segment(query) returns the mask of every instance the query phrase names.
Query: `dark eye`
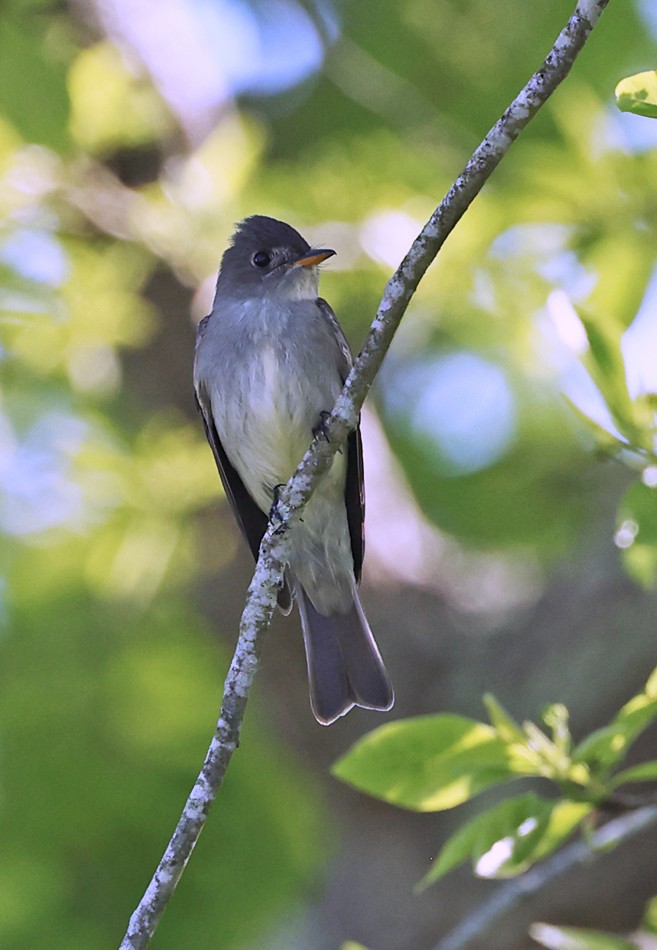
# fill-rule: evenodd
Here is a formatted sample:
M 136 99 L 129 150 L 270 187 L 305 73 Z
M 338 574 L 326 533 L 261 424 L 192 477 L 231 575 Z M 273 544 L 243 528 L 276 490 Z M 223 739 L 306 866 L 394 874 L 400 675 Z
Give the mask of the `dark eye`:
M 271 255 L 266 251 L 262 250 L 255 253 L 252 259 L 253 264 L 258 267 L 266 267 L 271 261 Z

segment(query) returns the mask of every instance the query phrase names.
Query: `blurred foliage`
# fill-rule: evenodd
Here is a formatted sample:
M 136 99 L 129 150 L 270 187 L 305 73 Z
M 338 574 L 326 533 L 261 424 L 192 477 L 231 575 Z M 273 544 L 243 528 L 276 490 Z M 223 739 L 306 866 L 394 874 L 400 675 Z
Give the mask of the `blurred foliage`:
M 118 945 L 130 909 L 150 877 L 208 746 L 208 726 L 215 713 L 224 662 L 207 630 L 199 628 L 184 604 L 164 598 L 148 614 L 80 595 L 79 591 L 35 591 L 31 580 L 32 598 L 25 597 L 14 614 L 13 633 L 3 652 L 0 712 L 3 722 L 3 800 L 0 931 L 4 947 L 26 947 L 46 940 L 53 949 Z M 319 827 L 296 766 L 265 736 L 246 727 L 244 735 L 245 753 L 237 757 L 222 791 L 223 806 L 209 826 L 155 945 L 177 948 L 189 941 L 190 918 L 197 946 L 232 946 L 257 935 L 269 915 L 299 888 L 316 867 Z M 18 573 L 33 569 L 24 558 Z
M 532 926 L 530 930 L 531 937 L 538 943 L 549 950 L 637 950 L 638 944 L 620 937 L 584 928 L 566 927 L 560 927 L 548 924 L 538 923 Z
M 326 57 L 319 73 L 271 96 L 266 84 L 238 100 L 229 79 L 194 127 L 142 50 L 102 17 L 107 5 L 11 0 L 0 10 L 0 493 L 2 650 L 0 940 L 2 948 L 104 946 L 116 941 L 161 852 L 203 756 L 217 710 L 225 659 L 192 594 L 233 557 L 233 535 L 205 544 L 203 513 L 219 494 L 218 479 L 192 407 L 174 383 L 190 371 L 193 317 L 207 308 L 219 256 L 236 219 L 257 210 L 290 220 L 312 239 L 331 240 L 340 253 L 322 286 L 357 347 L 374 312 L 384 281 L 478 141 L 541 59 L 571 10 L 572 2 L 382 0 L 379 4 L 306 5 Z M 590 487 L 598 443 L 641 470 L 620 507 L 615 539 L 633 577 L 648 586 L 657 580 L 654 501 L 654 386 L 641 375 L 633 388 L 623 346 L 653 278 L 657 149 L 610 107 L 613 85 L 655 52 L 637 5 L 613 3 L 571 77 L 523 137 L 455 233 L 417 292 L 375 395 L 391 445 L 426 516 L 464 546 L 516 552 L 545 569 L 584 541 L 602 506 L 604 487 Z M 267 730 L 256 703 L 221 799 L 155 945 L 204 947 L 244 946 L 307 894 L 330 850 L 313 781 Z M 491 756 L 488 772 L 469 772 L 469 786 L 446 779 L 451 804 L 510 773 L 499 725 L 469 724 L 453 716 L 451 738 L 471 735 Z M 555 813 L 525 795 L 498 817 L 506 827 L 534 810 L 545 849 Z M 175 277 L 187 308 L 151 291 L 162 272 Z M 161 338 L 176 340 L 168 357 L 151 367 Z M 231 22 L 228 39 L 239 54 L 244 38 Z M 600 396 L 593 409 L 581 395 L 591 384 Z M 437 757 L 435 773 L 450 776 L 450 761 Z M 150 402 L 138 385 L 156 379 Z M 580 416 L 563 404 L 562 389 Z
M 530 928 L 530 935 L 536 942 L 550 950 L 654 950 L 657 933 L 656 920 L 657 898 L 653 898 L 647 904 L 642 921 L 636 933 L 626 938 L 613 934 L 585 928 L 562 927 L 549 924 L 537 923 Z
M 333 774 L 357 788 L 396 805 L 422 812 L 437 811 L 461 805 L 489 788 L 520 778 L 544 779 L 556 786 L 557 797 L 547 798 L 531 792 L 507 798 L 468 820 L 445 843 L 422 885 L 430 884 L 468 859 L 477 875 L 486 878 L 516 877 L 557 849 L 578 828 L 586 829 L 587 819 L 623 786 L 657 780 L 657 760 L 621 770 L 622 762 L 638 736 L 657 718 L 657 669 L 653 670 L 643 691 L 629 700 L 608 725 L 575 743 L 570 732 L 568 710 L 561 704 L 553 704 L 542 713 L 544 729 L 532 722 L 516 723 L 491 695 L 485 698 L 491 725 L 451 714 L 440 714 L 397 721 L 378 728 L 357 742 L 333 767 Z

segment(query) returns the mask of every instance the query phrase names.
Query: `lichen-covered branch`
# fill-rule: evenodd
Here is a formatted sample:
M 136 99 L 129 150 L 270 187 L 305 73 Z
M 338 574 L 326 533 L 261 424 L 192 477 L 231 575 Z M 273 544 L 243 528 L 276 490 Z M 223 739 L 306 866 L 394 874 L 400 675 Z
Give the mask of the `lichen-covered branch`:
M 580 0 L 573 14 L 555 42 L 546 59 L 478 147 L 386 285 L 382 300 L 365 342 L 327 424 L 328 440 L 315 440 L 281 496 L 278 506 L 279 519 L 266 533 L 241 620 L 239 638 L 225 684 L 221 714 L 206 759 L 167 850 L 131 920 L 120 950 L 142 950 L 147 946 L 196 843 L 237 744 L 248 695 L 259 661 L 263 636 L 270 623 L 289 550 L 289 533 L 317 482 L 328 469 L 333 456 L 355 426 L 364 401 L 391 342 L 396 329 L 422 277 L 442 245 L 517 137 L 564 79 L 609 0 Z

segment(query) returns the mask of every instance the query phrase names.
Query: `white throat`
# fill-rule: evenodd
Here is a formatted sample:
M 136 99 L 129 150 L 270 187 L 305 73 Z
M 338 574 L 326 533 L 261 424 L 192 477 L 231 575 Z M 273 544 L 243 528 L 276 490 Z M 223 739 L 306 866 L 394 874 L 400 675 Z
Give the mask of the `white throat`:
M 316 266 L 298 266 L 291 269 L 279 283 L 278 290 L 278 295 L 287 300 L 315 300 L 318 296 L 319 274 Z

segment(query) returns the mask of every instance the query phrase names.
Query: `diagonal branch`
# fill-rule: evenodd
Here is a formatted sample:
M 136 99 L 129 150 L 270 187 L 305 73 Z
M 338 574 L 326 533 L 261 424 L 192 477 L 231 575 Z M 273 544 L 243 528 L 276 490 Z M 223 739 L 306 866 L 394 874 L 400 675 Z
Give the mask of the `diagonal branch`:
M 575 841 L 540 864 L 518 877 L 500 886 L 493 894 L 436 944 L 433 950 L 467 950 L 475 940 L 493 932 L 498 921 L 520 904 L 525 903 L 552 882 L 579 865 L 590 863 L 594 857 L 607 853 L 610 848 L 627 841 L 644 832 L 657 822 L 657 807 L 650 806 L 617 818 L 598 829 L 589 838 Z
M 609 0 L 581 0 L 543 63 L 480 144 L 388 282 L 368 336 L 331 414 L 326 431 L 330 441 L 315 440 L 279 499 L 278 510 L 281 519 L 267 529 L 242 615 L 237 646 L 225 683 L 221 713 L 207 756 L 169 845 L 141 901 L 132 916 L 120 950 L 142 950 L 147 947 L 192 852 L 237 745 L 248 696 L 260 659 L 263 637 L 272 619 L 277 592 L 289 554 L 290 532 L 316 484 L 330 466 L 333 457 L 357 423 L 359 412 L 405 311 L 419 283 L 440 248 L 522 130 L 564 80 Z

